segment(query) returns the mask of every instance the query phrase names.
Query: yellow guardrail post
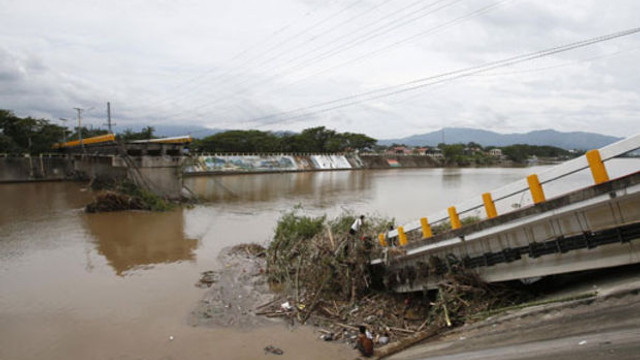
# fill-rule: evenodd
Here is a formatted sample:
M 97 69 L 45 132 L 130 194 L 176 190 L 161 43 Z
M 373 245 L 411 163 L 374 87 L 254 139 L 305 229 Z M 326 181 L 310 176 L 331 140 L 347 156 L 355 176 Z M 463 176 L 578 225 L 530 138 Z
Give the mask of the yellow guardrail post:
M 386 247 L 387 245 L 387 244 L 384 233 L 380 233 L 379 236 L 379 241 L 381 246 Z
M 609 181 L 609 177 L 604 164 L 601 159 L 600 154 L 598 150 L 591 150 L 586 153 L 586 157 L 590 167 L 593 178 L 596 184 L 598 184 Z
M 487 216 L 487 218 L 491 219 L 492 218 L 497 217 L 497 212 L 494 201 L 493 201 L 490 193 L 483 193 L 482 196 Z
M 407 245 L 408 241 L 407 237 L 402 226 L 399 226 L 398 229 L 398 234 L 399 242 L 400 246 L 404 246 Z
M 542 187 L 536 174 L 532 174 L 527 177 L 527 181 L 529 185 L 530 190 L 533 200 L 534 204 L 536 204 L 546 201 L 545 196 Z
M 461 228 L 461 223 L 457 212 L 455 206 L 448 207 L 448 211 L 450 219 L 452 229 L 455 230 Z
M 431 227 L 430 226 L 426 217 L 424 217 L 420 219 L 421 226 L 422 228 L 423 238 L 425 239 L 429 238 L 433 236 Z

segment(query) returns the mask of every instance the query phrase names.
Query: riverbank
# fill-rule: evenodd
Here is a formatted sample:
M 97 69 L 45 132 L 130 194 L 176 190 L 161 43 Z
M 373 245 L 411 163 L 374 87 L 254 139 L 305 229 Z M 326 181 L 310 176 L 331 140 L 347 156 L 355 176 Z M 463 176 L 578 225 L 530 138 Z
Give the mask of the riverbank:
M 386 358 L 399 360 L 436 359 L 541 359 L 548 358 L 573 359 L 576 352 L 582 352 L 590 359 L 635 359 L 639 346 L 628 336 L 640 334 L 639 320 L 640 306 L 638 265 L 552 277 L 538 285 L 539 297 L 522 306 L 503 310 L 491 315 L 479 314 L 476 320 L 457 328 L 417 332 L 403 340 L 393 339 L 391 344 L 384 346 L 377 344 L 374 359 Z M 194 327 L 254 329 L 279 324 L 280 328 L 272 328 L 277 332 L 305 329 L 313 334 L 308 340 L 332 350 L 337 345 L 354 358 L 358 357 L 353 347 L 357 324 L 352 324 L 347 320 L 342 326 L 342 332 L 336 333 L 315 319 L 306 326 L 295 325 L 295 312 L 281 306 L 286 300 L 281 293 L 271 291 L 265 282 L 264 259 L 253 254 L 244 247 L 224 250 L 220 258 L 226 265 L 214 277 L 211 288 L 191 315 L 190 322 Z M 263 311 L 275 302 L 280 309 L 275 317 L 264 317 L 271 311 Z M 272 345 L 286 353 L 289 345 L 278 342 Z M 379 311 L 386 308 L 379 302 Z M 524 356 L 523 348 L 529 349 Z M 549 347 L 552 342 L 556 347 Z
M 477 165 L 473 164 L 462 166 L 445 165 L 441 158 L 425 155 L 383 154 L 266 154 L 221 154 L 217 155 L 194 155 L 189 157 L 182 169 L 180 176 L 190 177 L 201 176 L 245 174 L 258 174 L 312 172 L 351 170 L 408 169 L 452 168 L 506 168 L 527 166 L 532 164 L 519 164 L 506 160 L 498 160 L 490 165 Z M 27 156 L 15 157 L 0 157 L 0 183 L 7 183 L 88 179 L 88 175 L 74 170 L 74 160 L 63 155 L 50 154 L 31 157 Z M 546 165 L 554 162 L 545 161 L 539 163 Z

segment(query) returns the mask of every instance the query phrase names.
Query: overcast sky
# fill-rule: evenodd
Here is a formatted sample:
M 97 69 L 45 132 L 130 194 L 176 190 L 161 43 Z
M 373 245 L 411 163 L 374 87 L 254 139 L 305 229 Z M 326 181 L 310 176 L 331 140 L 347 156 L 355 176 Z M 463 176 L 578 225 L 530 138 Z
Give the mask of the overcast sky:
M 84 123 L 99 128 L 106 122 L 106 102 L 110 102 L 117 131 L 130 127 L 169 125 L 198 125 L 223 129 L 300 130 L 314 126 L 363 133 L 379 139 L 403 137 L 454 126 L 480 128 L 505 133 L 551 128 L 561 131 L 587 131 L 623 137 L 640 132 L 640 33 L 549 56 L 459 78 L 444 77 L 437 83 L 428 81 L 416 89 L 391 95 L 375 91 L 516 56 L 639 27 L 640 1 L 530 0 L 245 0 L 223 1 L 185 0 L 0 0 L 0 106 L 22 116 L 75 119 L 75 107 L 86 108 Z

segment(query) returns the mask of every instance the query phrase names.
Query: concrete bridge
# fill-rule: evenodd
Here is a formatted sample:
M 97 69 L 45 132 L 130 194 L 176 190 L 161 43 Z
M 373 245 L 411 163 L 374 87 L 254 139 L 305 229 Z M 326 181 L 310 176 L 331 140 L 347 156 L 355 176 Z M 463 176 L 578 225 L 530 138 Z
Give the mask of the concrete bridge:
M 418 219 L 379 236 L 382 245 L 387 246 L 394 241 L 399 243 L 399 249 L 386 250 L 384 258 L 372 260 L 372 264 L 384 268 L 386 285 L 398 292 L 418 291 L 435 288 L 442 275 L 458 266 L 474 270 L 485 280 L 491 282 L 531 278 L 561 273 L 609 267 L 640 262 L 640 163 L 640 159 L 635 160 L 621 172 L 616 170 L 615 178 L 611 179 L 606 167 L 608 162 L 640 148 L 640 134 L 562 164 L 540 174 L 533 174 L 524 179 L 428 217 Z M 544 190 L 559 187 L 578 172 L 591 172 L 593 183 L 577 189 L 565 189 L 549 200 Z M 514 199 L 518 204 L 523 201 L 531 205 L 513 208 Z
M 183 193 L 183 184 L 182 179 L 183 167 L 187 158 L 183 153 L 185 145 L 192 141 L 190 136 L 125 142 L 116 142 L 113 133 L 92 138 L 72 141 L 54 146 L 58 150 L 57 159 L 63 158 L 65 168 L 57 173 L 64 172 L 67 177 L 71 174 L 72 176 L 90 179 L 100 178 L 121 179 L 127 178 L 161 196 L 169 198 L 179 198 Z M 41 173 L 47 176 L 46 164 L 42 166 Z

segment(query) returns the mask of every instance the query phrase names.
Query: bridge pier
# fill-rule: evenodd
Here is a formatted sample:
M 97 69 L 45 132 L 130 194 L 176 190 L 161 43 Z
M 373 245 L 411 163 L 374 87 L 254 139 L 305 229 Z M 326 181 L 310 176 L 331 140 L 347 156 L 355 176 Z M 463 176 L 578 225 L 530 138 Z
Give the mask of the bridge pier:
M 75 153 L 67 154 L 77 177 L 92 179 L 97 178 L 119 180 L 128 179 L 162 197 L 170 199 L 177 199 L 182 197 L 183 184 L 182 167 L 187 157 L 182 155 L 182 145 L 176 144 L 137 144 L 120 146 L 116 145 L 103 146 L 99 150 L 92 153 Z

